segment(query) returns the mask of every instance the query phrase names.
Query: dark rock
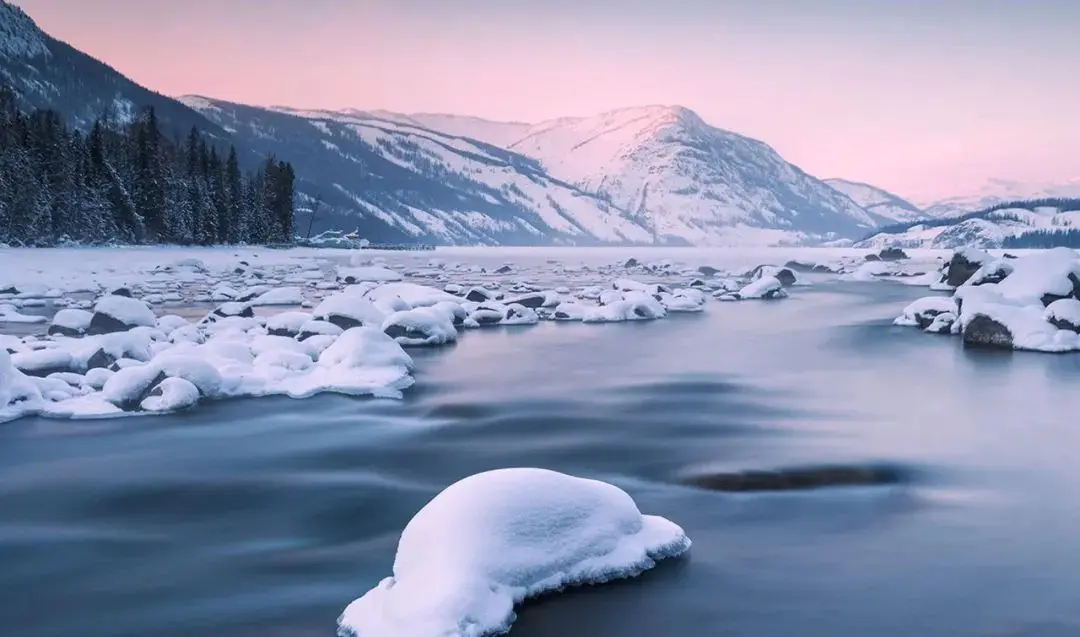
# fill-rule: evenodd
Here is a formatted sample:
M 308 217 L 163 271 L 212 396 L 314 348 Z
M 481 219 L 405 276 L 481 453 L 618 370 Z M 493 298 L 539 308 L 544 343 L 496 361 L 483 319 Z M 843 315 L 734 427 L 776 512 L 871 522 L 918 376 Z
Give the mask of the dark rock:
M 84 335 L 84 331 L 70 328 L 60 325 L 50 325 L 46 333 L 51 336 L 56 335 L 70 337 L 79 337 Z
M 358 279 L 354 276 L 348 275 L 343 278 L 339 277 L 339 281 L 343 283 L 348 285 L 352 285 L 358 283 Z
M 1019 258 L 1015 255 L 1008 253 L 1004 253 L 1002 258 L 1009 259 L 1016 259 Z
M 882 261 L 878 255 L 874 254 L 870 254 L 865 256 L 865 261 L 870 262 Z
M 1013 336 L 1007 327 L 995 320 L 983 314 L 977 314 L 972 320 L 968 322 L 963 331 L 963 342 L 965 346 L 1000 349 L 1013 349 Z
M 961 253 L 957 252 L 952 257 L 948 263 L 943 282 L 952 287 L 959 287 L 968 281 L 981 266 L 983 264 L 970 261 Z
M 109 315 L 101 313 L 95 312 L 92 317 L 87 333 L 89 335 L 98 335 L 126 331 L 132 327 Z
M 360 327 L 364 324 L 359 320 L 338 314 L 331 314 L 326 317 L 326 321 L 341 328 L 343 330 L 347 330 L 356 327 Z
M 512 272 L 512 268 L 507 265 L 503 265 L 494 271 L 494 273 L 499 274 L 507 274 Z
M 241 275 L 245 273 L 246 271 L 244 268 L 238 267 L 234 269 L 234 274 Z
M 109 293 L 110 295 L 121 296 L 129 298 L 133 298 L 132 293 L 129 288 L 121 287 L 114 290 Z
M 495 295 L 486 289 L 477 287 L 469 290 L 465 297 L 467 301 L 482 303 L 486 301 L 492 300 Z
M 505 302 L 508 304 L 519 304 L 525 307 L 535 309 L 542 308 L 547 299 L 547 295 L 540 293 L 535 293 L 533 294 L 528 294 L 509 299 Z
M 281 336 L 289 338 L 294 338 L 298 336 L 299 332 L 294 331 L 283 328 L 276 329 L 268 329 L 268 335 L 275 336 Z
M 795 273 L 789 269 L 784 268 L 778 271 L 775 276 L 781 283 L 785 287 L 789 287 L 795 284 L 797 280 Z
M 706 282 L 700 279 L 695 279 L 689 283 L 689 287 L 695 288 L 698 287 L 704 287 L 707 285 Z
M 638 260 L 635 258 L 629 258 L 624 264 L 624 268 L 630 268 L 637 267 L 640 265 Z
M 240 295 L 232 301 L 240 303 L 245 303 L 253 300 L 259 296 L 259 294 L 255 292 L 248 292 L 250 293 Z
M 894 261 L 908 259 L 909 257 L 902 249 L 894 247 L 882 249 L 878 254 L 878 257 L 883 261 Z
M 250 266 L 250 263 L 244 260 L 240 260 L 239 263 L 244 266 Z
M 1059 318 L 1055 317 L 1048 320 L 1050 323 L 1060 330 L 1065 330 L 1080 333 L 1080 325 L 1074 324 L 1072 322 Z
M 229 307 L 231 306 L 220 307 L 214 310 L 212 314 L 224 318 L 236 316 L 244 318 L 254 318 L 254 311 L 252 307 L 248 305 L 245 305 L 237 311 L 231 311 L 235 309 L 235 306 Z
M 701 266 L 698 268 L 698 272 L 707 277 L 712 277 L 721 271 L 719 269 L 709 266 Z
M 398 338 L 403 337 L 411 339 L 422 340 L 428 338 L 429 335 L 421 331 L 415 330 L 410 330 L 398 324 L 388 325 L 384 332 L 392 338 Z
M 103 348 L 99 348 L 87 361 L 87 370 L 102 368 L 111 368 L 116 362 L 116 357 L 106 352 Z
M 830 267 L 822 264 L 818 264 L 813 266 L 813 272 L 817 273 L 834 274 L 838 271 Z
M 18 289 L 12 286 L 13 287 L 9 287 L 0 289 L 0 294 L 11 295 L 18 294 Z
M 923 329 L 929 333 L 938 334 L 950 334 L 952 326 L 955 320 L 956 319 L 944 320 L 936 325 L 938 326 L 932 328 L 934 322 L 933 321 L 925 327 Z
M 872 466 L 827 466 L 712 474 L 692 477 L 687 480 L 692 485 L 712 490 L 726 492 L 761 492 L 794 491 L 839 487 L 893 485 L 910 481 L 909 472 L 899 467 L 886 465 Z

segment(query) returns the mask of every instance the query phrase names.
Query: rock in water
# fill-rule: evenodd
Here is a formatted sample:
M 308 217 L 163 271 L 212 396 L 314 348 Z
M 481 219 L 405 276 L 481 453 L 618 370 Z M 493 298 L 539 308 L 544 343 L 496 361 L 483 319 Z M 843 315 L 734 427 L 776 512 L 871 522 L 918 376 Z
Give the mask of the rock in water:
M 883 261 L 895 261 L 909 259 L 908 255 L 902 249 L 894 247 L 889 247 L 880 251 L 877 256 Z
M 978 314 L 967 322 L 963 330 L 963 341 L 965 346 L 1004 349 L 1013 349 L 1013 335 L 1006 326 L 994 319 L 984 314 Z
M 574 585 L 595 584 L 637 575 L 655 565 L 656 560 L 681 555 L 692 545 L 680 526 L 658 516 L 642 515 L 631 497 L 616 486 L 541 469 L 517 468 L 478 473 L 446 488 L 419 511 L 402 532 L 391 576 L 350 604 L 339 618 L 339 634 L 367 637 L 477 637 L 507 632 L 515 618 L 514 605 L 525 599 Z
M 98 300 L 94 307 L 94 312 L 87 331 L 89 335 L 94 335 L 125 331 L 140 326 L 154 327 L 156 322 L 155 314 L 144 302 L 124 296 L 109 295 Z
M 966 282 L 981 268 L 983 264 L 991 260 L 990 255 L 980 250 L 966 249 L 955 252 L 947 264 L 943 283 L 953 287 L 958 287 Z

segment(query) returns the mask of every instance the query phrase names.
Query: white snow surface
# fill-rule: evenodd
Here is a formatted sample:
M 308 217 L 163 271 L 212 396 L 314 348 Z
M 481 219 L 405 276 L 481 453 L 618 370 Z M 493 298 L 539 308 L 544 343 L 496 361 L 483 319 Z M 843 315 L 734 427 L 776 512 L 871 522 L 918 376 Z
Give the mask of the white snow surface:
M 681 555 L 692 545 L 681 527 L 661 517 L 642 514 L 630 496 L 614 485 L 541 469 L 517 468 L 484 472 L 464 479 L 446 488 L 417 513 L 401 533 L 392 574 L 346 608 L 338 620 L 339 634 L 358 637 L 478 637 L 508 631 L 515 618 L 514 605 L 530 597 L 576 585 L 596 584 L 637 575 L 655 565 L 656 560 Z

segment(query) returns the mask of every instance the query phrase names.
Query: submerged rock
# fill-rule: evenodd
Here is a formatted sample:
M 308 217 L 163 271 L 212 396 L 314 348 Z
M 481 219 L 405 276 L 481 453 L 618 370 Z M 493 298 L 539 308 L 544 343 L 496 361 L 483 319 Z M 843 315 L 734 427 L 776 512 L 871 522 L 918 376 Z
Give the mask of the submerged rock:
M 761 492 L 792 491 L 839 487 L 893 485 L 908 482 L 910 478 L 907 471 L 892 465 L 871 465 L 867 466 L 830 466 L 789 468 L 774 470 L 755 470 L 727 473 L 720 473 L 692 476 L 685 481 L 694 486 L 721 492 Z

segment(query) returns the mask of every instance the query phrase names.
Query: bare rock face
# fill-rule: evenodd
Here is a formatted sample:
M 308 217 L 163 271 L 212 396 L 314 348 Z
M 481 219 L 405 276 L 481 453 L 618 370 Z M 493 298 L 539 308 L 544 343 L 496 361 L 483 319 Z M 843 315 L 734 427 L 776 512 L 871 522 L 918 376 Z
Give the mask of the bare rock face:
M 977 314 L 963 329 L 963 342 L 966 347 L 973 347 L 997 349 L 1013 349 L 1013 335 L 1006 326 L 994 319 L 982 314 Z
M 944 283 L 950 286 L 957 287 L 967 282 L 983 264 L 969 260 L 961 253 L 957 251 L 952 257 L 948 263 L 945 275 Z

